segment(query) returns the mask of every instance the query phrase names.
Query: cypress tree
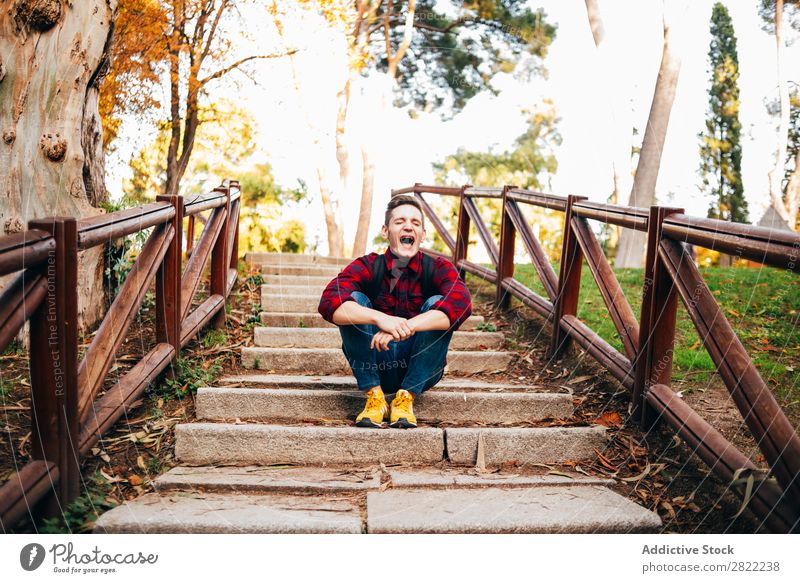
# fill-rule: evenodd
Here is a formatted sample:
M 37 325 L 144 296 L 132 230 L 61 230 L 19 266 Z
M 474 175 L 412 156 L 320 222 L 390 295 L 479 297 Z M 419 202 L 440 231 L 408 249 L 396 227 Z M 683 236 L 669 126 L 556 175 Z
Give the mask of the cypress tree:
M 741 177 L 741 156 L 739 111 L 738 64 L 737 41 L 730 16 L 726 7 L 717 2 L 713 8 L 711 20 L 711 40 L 709 52 L 711 83 L 709 90 L 709 107 L 705 132 L 698 134 L 702 142 L 700 147 L 701 163 L 700 170 L 704 192 L 713 196 L 708 213 L 708 217 L 747 223 L 748 215 Z

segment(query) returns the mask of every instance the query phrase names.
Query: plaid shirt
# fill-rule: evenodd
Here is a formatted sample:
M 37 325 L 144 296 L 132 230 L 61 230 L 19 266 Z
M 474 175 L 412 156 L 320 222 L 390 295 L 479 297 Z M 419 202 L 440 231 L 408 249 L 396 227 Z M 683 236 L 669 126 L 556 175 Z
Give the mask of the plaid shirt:
M 422 251 L 413 257 L 395 282 L 392 272 L 395 256 L 388 247 L 385 253 L 386 269 L 379 293 L 373 304 L 373 308 L 384 313 L 406 318 L 411 318 L 419 314 L 425 299 L 422 294 Z M 458 272 L 452 263 L 446 259 L 436 256 L 434 260 L 433 285 L 443 297 L 432 305 L 431 309 L 439 310 L 446 314 L 454 331 L 471 315 L 472 307 L 470 294 L 464 283 L 458 276 Z M 332 323 L 333 313 L 346 301 L 354 299 L 349 295 L 354 291 L 364 291 L 372 277 L 372 266 L 379 253 L 374 252 L 356 259 L 341 271 L 326 287 L 321 297 L 318 310 L 324 319 Z

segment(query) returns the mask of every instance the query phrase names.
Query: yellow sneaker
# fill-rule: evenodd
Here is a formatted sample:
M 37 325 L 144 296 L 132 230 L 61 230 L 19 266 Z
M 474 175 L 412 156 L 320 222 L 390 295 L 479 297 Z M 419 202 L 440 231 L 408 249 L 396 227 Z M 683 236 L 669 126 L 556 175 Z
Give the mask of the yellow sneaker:
M 375 387 L 366 392 L 367 400 L 365 408 L 356 418 L 356 425 L 360 427 L 381 427 L 385 416 L 388 411 L 388 406 L 383 392 L 380 387 Z
M 416 418 L 413 412 L 413 403 L 414 395 L 404 389 L 397 390 L 397 392 L 391 404 L 390 423 L 390 427 L 395 428 L 413 428 L 417 427 Z

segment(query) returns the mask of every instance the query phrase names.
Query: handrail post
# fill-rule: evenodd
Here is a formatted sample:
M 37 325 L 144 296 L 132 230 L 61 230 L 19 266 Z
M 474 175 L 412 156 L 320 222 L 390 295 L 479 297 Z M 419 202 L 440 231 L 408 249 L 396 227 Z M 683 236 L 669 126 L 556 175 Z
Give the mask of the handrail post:
M 223 299 L 223 304 L 210 321 L 212 327 L 219 329 L 224 327 L 226 319 L 226 298 L 228 270 L 227 241 L 231 206 L 230 187 L 226 184 L 213 189 L 226 195 L 225 213 L 220 231 L 213 248 L 211 256 L 210 295 L 220 294 Z
M 554 302 L 551 343 L 549 354 L 550 359 L 559 359 L 570 345 L 570 336 L 561 329 L 561 320 L 564 315 L 576 316 L 580 288 L 582 263 L 583 255 L 572 228 L 573 207 L 574 203 L 584 200 L 588 197 L 568 195 L 565 213 L 557 294 Z
M 175 208 L 175 215 L 171 222 L 174 229 L 174 235 L 163 261 L 158 270 L 156 277 L 156 338 L 158 343 L 167 343 L 174 347 L 175 353 L 172 363 L 175 366 L 181 347 L 181 309 L 182 245 L 184 206 L 184 199 L 182 195 L 159 195 L 156 200 L 170 203 Z
M 463 280 L 465 277 L 465 270 L 458 265 L 460 261 L 467 258 L 469 239 L 470 218 L 466 210 L 464 202 L 466 189 L 472 185 L 463 185 L 460 190 L 459 199 L 459 208 L 455 250 L 453 256 L 453 263 Z
M 230 180 L 230 188 L 236 188 L 239 192 L 239 197 L 236 203 L 238 206 L 239 211 L 236 218 L 236 224 L 230 226 L 235 230 L 232 248 L 230 266 L 232 268 L 238 273 L 239 238 L 239 225 L 241 214 L 242 204 L 241 191 L 241 187 L 238 180 Z
M 663 232 L 663 219 L 672 214 L 683 213 L 683 209 L 652 206 L 649 213 L 647 239 L 646 258 L 642 296 L 639 340 L 637 354 L 633 363 L 634 373 L 634 386 L 631 399 L 631 417 L 640 423 L 643 430 L 653 429 L 658 421 L 658 417 L 652 408 L 646 403 L 646 394 L 650 386 L 657 384 L 670 386 L 677 314 L 678 298 L 675 286 L 660 257 L 658 251 Z
M 501 310 L 507 310 L 510 306 L 511 294 L 504 289 L 502 285 L 503 280 L 507 277 L 513 277 L 514 273 L 514 259 L 516 232 L 513 222 L 507 212 L 507 192 L 517 186 L 504 185 L 502 194 L 501 223 L 499 251 L 499 257 L 497 266 L 495 307 Z
M 45 498 L 43 510 L 48 516 L 60 516 L 68 503 L 80 495 L 79 438 L 78 408 L 79 396 L 77 350 L 78 344 L 78 266 L 77 221 L 70 217 L 55 217 L 31 221 L 28 228 L 45 230 L 55 238 L 56 246 L 47 259 L 45 270 L 48 285 L 45 299 L 31 317 L 30 332 L 30 352 L 32 427 L 32 458 L 54 462 L 58 468 L 58 483 L 54 490 L 55 495 Z
M 193 248 L 195 236 L 195 232 L 196 216 L 191 214 L 188 218 L 187 233 L 186 253 L 187 259 L 191 254 Z

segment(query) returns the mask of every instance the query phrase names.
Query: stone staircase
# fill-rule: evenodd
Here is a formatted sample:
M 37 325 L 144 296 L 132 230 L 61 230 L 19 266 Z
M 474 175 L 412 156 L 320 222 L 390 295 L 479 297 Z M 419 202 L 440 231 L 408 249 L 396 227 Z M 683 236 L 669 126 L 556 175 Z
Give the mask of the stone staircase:
M 485 318 L 473 315 L 452 337 L 445 376 L 437 386 L 416 398 L 414 406 L 420 426 L 415 429 L 367 429 L 354 426 L 354 419 L 365 403 L 342 355 L 339 331 L 316 313 L 321 291 L 349 260 L 305 255 L 253 253 L 249 257 L 263 272 L 261 327 L 254 331 L 254 347 L 242 348 L 242 365 L 253 373 L 223 377 L 218 386 L 198 389 L 195 422 L 176 425 L 175 454 L 180 465 L 155 480 L 155 491 L 105 513 L 96 523 L 95 533 L 607 533 L 659 531 L 661 518 L 611 490 L 613 480 L 592 478 L 562 469 L 546 471 L 563 462 L 591 459 L 606 446 L 605 427 L 530 427 L 531 423 L 549 418 L 568 419 L 573 413 L 572 395 L 521 384 L 483 380 L 491 373 L 506 370 L 516 354 L 503 350 L 503 334 L 479 330 Z

